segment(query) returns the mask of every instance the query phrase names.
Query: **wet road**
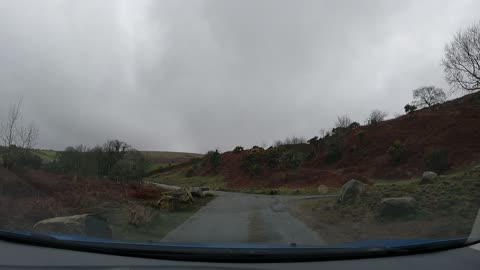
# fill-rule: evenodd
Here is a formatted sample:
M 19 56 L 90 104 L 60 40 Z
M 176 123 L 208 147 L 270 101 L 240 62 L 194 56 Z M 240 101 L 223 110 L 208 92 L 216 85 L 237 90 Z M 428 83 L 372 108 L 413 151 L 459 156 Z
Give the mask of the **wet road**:
M 322 237 L 313 231 L 296 218 L 289 214 L 288 207 L 295 201 L 314 197 L 318 198 L 323 196 L 293 196 L 279 195 L 273 196 L 223 192 L 215 192 L 217 197 L 182 224 L 165 236 L 161 241 L 178 242 L 188 242 L 223 243 L 227 242 L 242 243 L 282 244 L 313 245 L 321 245 L 326 244 Z

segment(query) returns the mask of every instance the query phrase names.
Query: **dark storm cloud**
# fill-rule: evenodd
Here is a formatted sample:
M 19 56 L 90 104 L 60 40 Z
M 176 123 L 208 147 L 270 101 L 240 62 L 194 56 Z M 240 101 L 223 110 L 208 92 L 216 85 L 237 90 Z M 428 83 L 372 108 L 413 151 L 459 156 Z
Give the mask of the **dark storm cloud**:
M 361 123 L 370 109 L 378 108 L 398 113 L 410 99 L 410 89 L 421 85 L 430 84 L 446 87 L 440 65 L 444 45 L 456 30 L 475 21 L 480 5 L 477 1 L 293 1 L 0 1 L 0 108 L 3 117 L 10 101 L 24 97 L 24 120 L 34 120 L 41 129 L 41 146 L 49 148 L 59 148 L 78 143 L 93 145 L 110 138 L 122 139 L 141 149 L 204 151 L 217 147 L 225 151 L 236 145 L 250 146 L 292 135 L 313 136 L 322 128 L 331 128 L 337 114 L 347 114 Z

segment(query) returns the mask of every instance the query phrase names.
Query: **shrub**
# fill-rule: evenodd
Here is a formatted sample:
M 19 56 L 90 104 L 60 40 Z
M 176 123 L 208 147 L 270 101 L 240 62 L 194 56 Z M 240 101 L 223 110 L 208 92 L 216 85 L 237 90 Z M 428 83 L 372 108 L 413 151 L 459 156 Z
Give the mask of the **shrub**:
M 302 163 L 304 159 L 304 157 L 301 153 L 295 152 L 290 152 L 284 155 L 284 162 L 287 168 L 299 168 Z
M 263 147 L 257 146 L 256 145 L 252 147 L 250 151 L 264 151 L 265 149 Z
M 350 129 L 355 129 L 361 126 L 360 125 L 358 122 L 354 122 L 352 123 L 347 127 Z
M 406 104 L 404 108 L 406 113 L 410 114 L 414 112 L 417 108 L 415 105 Z
M 330 164 L 338 161 L 342 158 L 343 154 L 343 137 L 336 136 L 331 138 L 327 141 L 326 148 L 326 162 Z
M 124 159 L 117 161 L 111 169 L 110 173 L 110 177 L 111 177 L 117 180 L 132 180 L 141 179 L 144 173 L 144 169 L 145 165 L 143 156 L 137 151 L 128 152 Z
M 280 165 L 281 161 L 281 154 L 278 148 L 273 148 L 266 151 L 265 157 L 266 165 L 270 168 L 275 168 Z
M 449 168 L 448 157 L 448 151 L 445 149 L 434 149 L 428 153 L 425 157 L 425 167 L 430 170 L 439 171 L 441 171 L 445 170 Z
M 6 168 L 24 168 L 39 169 L 42 165 L 42 159 L 37 155 L 30 151 L 26 149 L 20 148 L 14 146 L 10 146 L 7 153 L 3 154 L 2 159 Z
M 261 174 L 262 170 L 263 157 L 262 152 L 256 151 L 249 151 L 248 154 L 243 157 L 241 161 L 241 167 L 245 173 L 251 176 L 257 176 Z
M 396 140 L 389 148 L 387 151 L 390 161 L 392 164 L 397 165 L 406 161 L 408 156 L 407 155 L 407 150 L 405 144 L 398 140 Z
M 241 146 L 236 146 L 233 151 L 233 152 L 238 153 L 245 151 L 243 150 L 245 149 Z
M 218 173 L 218 171 L 220 164 L 221 155 L 218 150 L 208 152 L 205 157 L 210 167 L 213 171 L 213 172 Z

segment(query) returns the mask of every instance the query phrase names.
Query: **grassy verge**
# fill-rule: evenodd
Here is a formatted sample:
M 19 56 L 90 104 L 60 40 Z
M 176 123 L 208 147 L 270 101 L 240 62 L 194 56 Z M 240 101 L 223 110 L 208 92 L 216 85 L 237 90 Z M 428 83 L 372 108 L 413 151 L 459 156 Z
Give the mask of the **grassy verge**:
M 197 211 L 213 199 L 213 197 L 206 197 L 202 198 L 196 198 L 194 205 L 182 205 L 179 209 L 170 212 L 166 211 L 162 211 L 155 208 L 151 209 L 153 215 L 151 221 L 144 225 L 138 227 L 128 224 L 128 208 L 126 204 L 124 204 L 109 212 L 106 216 L 112 229 L 114 239 L 118 240 L 142 242 L 149 241 L 159 241 L 169 232 L 184 222 Z
M 334 198 L 304 201 L 300 203 L 291 212 L 319 233 L 330 243 L 335 243 L 362 240 L 383 239 L 451 237 L 463 237 L 469 234 L 475 218 L 480 208 L 480 171 L 466 170 L 462 172 L 456 172 L 442 177 L 432 184 L 420 185 L 418 180 L 408 180 L 395 182 L 376 181 L 361 198 L 354 202 L 346 204 L 338 204 Z M 385 198 L 409 196 L 417 200 L 417 211 L 410 216 L 394 220 L 382 218 L 379 214 L 381 207 L 381 200 Z

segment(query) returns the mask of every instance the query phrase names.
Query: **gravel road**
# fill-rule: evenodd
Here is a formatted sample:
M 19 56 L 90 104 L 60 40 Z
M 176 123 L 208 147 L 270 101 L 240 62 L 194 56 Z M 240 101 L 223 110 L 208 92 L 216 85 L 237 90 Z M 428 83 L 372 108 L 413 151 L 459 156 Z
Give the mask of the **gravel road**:
M 287 209 L 294 201 L 311 198 L 317 198 L 323 196 L 315 196 L 257 195 L 240 193 L 220 192 L 215 192 L 216 198 L 192 216 L 188 220 L 166 235 L 161 241 L 174 242 L 188 242 L 221 243 L 229 242 L 238 243 L 286 244 L 307 245 L 322 245 L 326 244 L 322 237 L 310 229 L 299 220 L 291 215 Z

